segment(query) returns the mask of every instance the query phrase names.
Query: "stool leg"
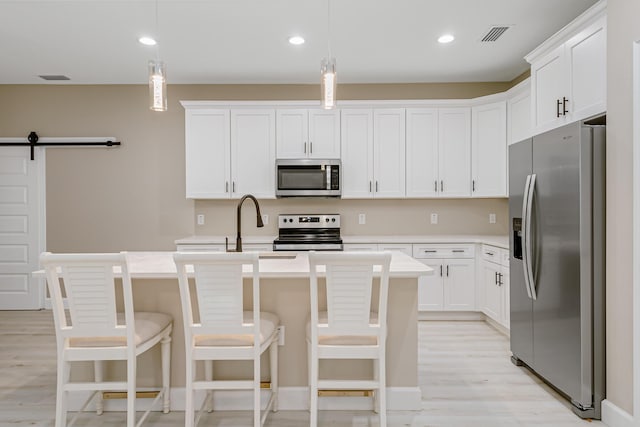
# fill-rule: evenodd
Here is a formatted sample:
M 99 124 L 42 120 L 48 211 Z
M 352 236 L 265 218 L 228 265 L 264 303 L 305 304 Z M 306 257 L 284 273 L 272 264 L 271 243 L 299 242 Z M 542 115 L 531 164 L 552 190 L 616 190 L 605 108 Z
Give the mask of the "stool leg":
M 317 427 L 318 419 L 318 361 L 317 354 L 314 353 L 314 348 L 312 344 L 308 344 L 309 362 L 309 381 L 310 403 L 310 427 Z
M 254 400 L 253 404 L 254 414 L 254 427 L 261 427 L 261 411 L 260 390 L 261 392 L 260 383 L 260 354 L 258 353 L 254 360 L 254 374 L 253 378 Z
M 206 381 L 213 381 L 213 360 L 204 360 L 205 378 Z M 206 390 L 206 396 L 205 394 L 206 404 L 206 409 L 210 414 L 213 410 L 213 390 Z
M 135 408 L 136 398 L 136 363 L 137 359 L 134 352 L 134 354 L 129 354 L 127 362 L 127 427 L 135 427 L 135 422 L 136 412 Z
M 94 363 L 94 379 L 97 384 L 103 382 L 104 365 L 104 361 L 95 360 Z M 98 396 L 96 400 L 96 411 L 97 415 L 103 415 L 103 403 L 102 392 L 99 392 Z
M 378 409 L 380 420 L 380 427 L 386 427 L 387 423 L 386 390 L 386 367 L 385 356 L 384 351 L 379 360 L 376 360 L 378 369 L 378 380 L 379 388 L 377 391 L 379 410 Z
M 278 410 L 279 386 L 278 381 L 278 342 L 276 339 L 270 346 L 270 366 L 271 388 L 274 398 L 272 410 L 273 412 L 277 412 Z
M 56 414 L 55 427 L 65 427 L 67 418 L 67 393 L 65 390 L 65 386 L 69 379 L 70 375 L 70 363 L 63 360 L 61 356 L 58 357 L 57 382 L 56 407 Z
M 195 369 L 195 362 L 191 358 L 191 354 L 187 353 L 186 368 L 186 379 L 185 390 L 185 427 L 194 427 L 194 395 L 193 384 Z
M 172 339 L 169 332 L 161 341 L 162 376 L 163 400 L 163 413 L 169 413 L 170 409 L 170 373 L 171 351 L 171 343 Z

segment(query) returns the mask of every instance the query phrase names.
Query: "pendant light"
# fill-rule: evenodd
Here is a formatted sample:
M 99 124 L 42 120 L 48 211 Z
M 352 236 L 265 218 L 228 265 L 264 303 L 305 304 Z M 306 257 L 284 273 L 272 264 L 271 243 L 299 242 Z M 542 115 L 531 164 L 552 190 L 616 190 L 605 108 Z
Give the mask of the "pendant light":
M 149 82 L 149 97 L 150 109 L 153 111 L 167 111 L 167 100 L 166 77 L 166 67 L 164 62 L 160 60 L 159 47 L 159 42 L 156 46 L 156 60 L 150 60 L 148 64 Z M 155 0 L 155 16 L 156 38 L 159 38 L 158 23 L 158 0 Z
M 330 38 L 330 0 L 327 0 L 327 30 L 328 52 L 328 56 L 321 61 L 321 104 L 324 109 L 332 109 L 336 107 L 336 88 L 337 84 L 336 63 L 335 58 L 331 57 Z

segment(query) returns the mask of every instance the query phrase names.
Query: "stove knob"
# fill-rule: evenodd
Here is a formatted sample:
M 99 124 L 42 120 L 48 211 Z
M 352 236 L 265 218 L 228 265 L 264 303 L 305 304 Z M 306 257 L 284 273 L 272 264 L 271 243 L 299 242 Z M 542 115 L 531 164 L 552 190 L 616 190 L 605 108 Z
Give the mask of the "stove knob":
M 291 219 L 290 217 L 289 222 L 292 223 L 293 221 L 292 217 Z
M 337 220 L 334 218 L 332 218 L 331 221 L 334 222 Z
M 326 218 L 326 222 L 329 222 L 329 218 Z

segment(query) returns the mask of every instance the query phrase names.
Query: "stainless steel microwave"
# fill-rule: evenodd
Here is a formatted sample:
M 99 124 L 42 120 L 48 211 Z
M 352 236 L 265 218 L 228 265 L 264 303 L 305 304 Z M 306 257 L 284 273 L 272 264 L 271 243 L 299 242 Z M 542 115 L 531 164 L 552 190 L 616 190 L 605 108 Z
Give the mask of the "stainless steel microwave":
M 339 159 L 280 159 L 276 161 L 276 197 L 340 197 L 341 193 L 341 163 Z

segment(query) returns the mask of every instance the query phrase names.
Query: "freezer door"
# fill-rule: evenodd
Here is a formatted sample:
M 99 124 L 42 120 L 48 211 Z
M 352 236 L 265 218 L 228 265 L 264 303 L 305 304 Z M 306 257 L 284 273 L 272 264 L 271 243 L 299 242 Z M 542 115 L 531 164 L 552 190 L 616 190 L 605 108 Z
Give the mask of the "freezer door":
M 581 141 L 581 125 L 577 123 L 534 137 L 533 144 L 533 173 L 537 176 L 533 200 L 533 264 L 537 297 L 533 305 L 533 369 L 544 378 L 575 401 L 581 401 L 584 397 L 582 385 L 585 363 L 590 363 L 583 358 L 583 337 L 590 336 L 590 331 L 582 330 L 589 325 L 581 324 L 581 316 L 588 314 L 581 311 L 581 261 L 581 228 L 590 222 L 590 205 L 581 211 L 581 204 L 586 193 L 591 194 L 591 185 L 585 174 L 590 174 L 589 160 L 590 152 L 582 152 L 590 146 L 590 141 Z M 581 171 L 581 162 L 587 163 Z
M 521 229 L 523 222 L 523 202 L 525 186 L 528 177 L 532 172 L 532 140 L 528 139 L 509 146 L 509 185 L 510 193 L 509 197 L 510 251 L 510 330 L 511 350 L 514 357 L 530 366 L 533 362 L 533 320 L 532 316 L 533 300 L 529 297 L 526 287 L 522 257 L 524 249 L 519 242 L 521 235 Z

